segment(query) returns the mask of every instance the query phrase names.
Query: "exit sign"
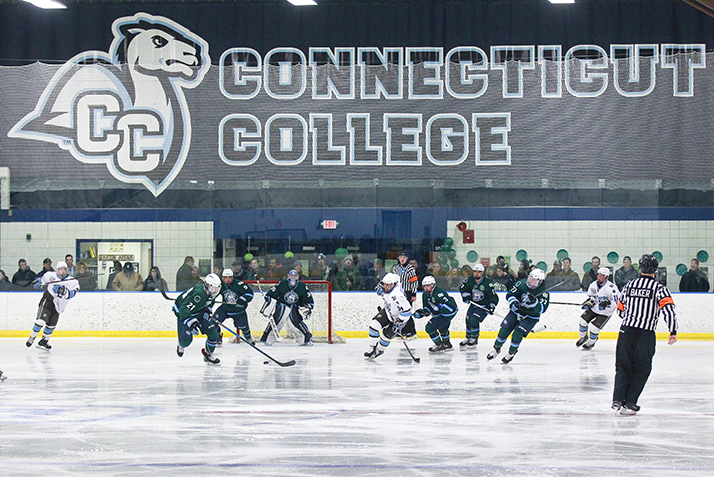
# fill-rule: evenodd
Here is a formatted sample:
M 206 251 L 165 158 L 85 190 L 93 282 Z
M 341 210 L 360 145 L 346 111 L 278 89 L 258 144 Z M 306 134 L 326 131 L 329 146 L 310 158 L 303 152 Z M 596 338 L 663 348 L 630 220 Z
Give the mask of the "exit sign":
M 321 223 L 323 229 L 333 230 L 336 229 L 339 224 L 340 223 L 335 220 L 323 220 Z

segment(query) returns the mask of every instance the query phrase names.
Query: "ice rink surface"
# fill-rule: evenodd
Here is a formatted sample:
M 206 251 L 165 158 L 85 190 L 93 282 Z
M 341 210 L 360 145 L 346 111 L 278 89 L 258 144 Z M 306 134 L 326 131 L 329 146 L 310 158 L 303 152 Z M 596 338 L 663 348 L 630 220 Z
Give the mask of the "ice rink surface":
M 297 365 L 286 368 L 264 363 L 264 356 L 244 344 L 227 344 L 216 352 L 223 362 L 220 367 L 205 366 L 200 355 L 202 339 L 187 349 L 184 358 L 177 358 L 173 339 L 54 338 L 52 352 L 25 348 L 23 339 L 0 339 L 0 367 L 9 378 L 0 385 L 0 473 L 5 476 L 36 475 L 188 476 L 211 475 L 309 476 L 604 475 L 714 475 L 714 342 L 680 342 L 671 347 L 659 340 L 652 374 L 639 403 L 643 409 L 634 417 L 616 416 L 610 408 L 614 370 L 614 341 L 601 340 L 591 352 L 577 349 L 572 341 L 527 339 L 511 365 L 485 361 L 493 340 L 483 339 L 476 350 L 428 355 L 429 339 L 408 342 L 422 362 L 414 364 L 401 342 L 395 342 L 375 361 L 364 361 L 367 339 L 351 339 L 340 345 L 319 344 L 309 348 L 283 344 L 261 348 L 281 361 L 296 359 Z

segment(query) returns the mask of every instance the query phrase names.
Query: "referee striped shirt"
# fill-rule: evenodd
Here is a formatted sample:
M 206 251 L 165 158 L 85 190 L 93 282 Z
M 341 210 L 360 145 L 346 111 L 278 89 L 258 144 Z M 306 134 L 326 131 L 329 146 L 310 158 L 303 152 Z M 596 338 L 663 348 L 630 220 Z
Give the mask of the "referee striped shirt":
M 402 265 L 398 263 L 392 267 L 392 273 L 397 274 L 400 278 L 400 283 L 404 291 L 416 295 L 418 284 L 418 278 L 415 269 L 409 264 Z
M 623 326 L 655 331 L 660 314 L 663 316 L 670 334 L 677 334 L 677 323 L 674 302 L 668 289 L 652 278 L 647 276 L 642 276 L 627 283 L 622 291 L 617 305 Z

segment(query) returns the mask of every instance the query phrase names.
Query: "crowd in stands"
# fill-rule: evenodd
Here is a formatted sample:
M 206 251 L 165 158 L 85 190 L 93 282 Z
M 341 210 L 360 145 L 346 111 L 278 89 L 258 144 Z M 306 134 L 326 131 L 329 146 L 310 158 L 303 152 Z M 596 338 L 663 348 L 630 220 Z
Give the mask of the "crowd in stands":
M 292 259 L 292 254 L 283 261 L 271 256 L 263 266 L 257 257 L 246 256 L 251 260 L 235 259 L 230 266 L 237 280 L 277 280 L 286 277 L 290 269 L 296 269 L 301 280 L 318 280 L 329 281 L 335 291 L 373 291 L 385 274 L 394 270 L 385 268 L 385 260 L 376 257 L 373 261 L 363 260 L 353 254 L 337 257 L 328 264 L 328 258 L 320 252 L 314 261 L 309 261 L 308 270 L 304 269 L 302 261 Z M 101 288 L 97 275 L 90 270 L 85 262 L 79 261 L 75 267 L 73 255 L 67 254 L 64 258 L 70 274 L 78 280 L 82 291 L 106 290 L 123 291 L 147 291 L 170 290 L 167 281 L 162 277 L 159 267 L 153 266 L 145 280 L 131 262 L 114 261 L 105 287 Z M 596 272 L 601 266 L 601 259 L 595 255 L 591 260 L 592 268 L 583 274 L 582 280 L 572 266 L 571 258 L 556 259 L 546 276 L 545 287 L 557 291 L 585 291 L 596 278 Z M 416 272 L 420 291 L 423 278 L 428 275 L 434 277 L 438 287 L 448 291 L 458 291 L 462 282 L 474 273 L 470 264 L 443 270 L 439 261 L 421 264 L 406 252 L 401 252 L 408 257 L 408 263 Z M 36 291 L 35 285 L 43 274 L 53 270 L 51 257 L 44 259 L 39 273 L 32 271 L 26 260 L 21 258 L 18 262 L 18 269 L 11 277 L 0 268 L 0 291 Z M 487 268 L 485 275 L 491 278 L 498 291 L 506 291 L 518 280 L 526 277 L 535 266 L 530 260 L 520 260 L 518 270 L 512 269 L 503 256 L 498 256 L 495 262 Z M 699 267 L 699 259 L 693 258 L 688 271 L 682 275 L 679 287 L 679 292 L 708 292 L 710 288 L 707 276 Z M 188 255 L 176 273 L 175 290 L 182 291 L 202 282 L 201 274 L 192 257 Z M 619 290 L 639 275 L 629 256 L 624 256 L 621 267 L 613 272 L 614 282 Z M 220 276 L 223 269 L 219 263 L 212 270 Z

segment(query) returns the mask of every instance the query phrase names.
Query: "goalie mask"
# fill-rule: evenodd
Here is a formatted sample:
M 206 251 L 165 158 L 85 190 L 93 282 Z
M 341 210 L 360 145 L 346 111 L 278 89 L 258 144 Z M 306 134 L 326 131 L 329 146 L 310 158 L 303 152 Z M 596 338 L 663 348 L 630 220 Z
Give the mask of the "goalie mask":
M 215 296 L 219 293 L 221 286 L 221 280 L 216 274 L 212 273 L 206 276 L 205 281 L 205 286 L 206 290 L 211 296 Z
M 299 275 L 297 271 L 293 269 L 288 274 L 288 279 L 289 285 L 294 288 L 297 284 L 299 280 Z
M 533 289 L 537 288 L 538 286 L 542 285 L 545 279 L 545 274 L 542 269 L 536 268 L 529 273 L 527 280 L 527 284 L 528 288 Z
M 66 262 L 62 261 L 61 261 L 57 263 L 57 275 L 62 279 L 64 279 L 68 274 L 68 268 Z

